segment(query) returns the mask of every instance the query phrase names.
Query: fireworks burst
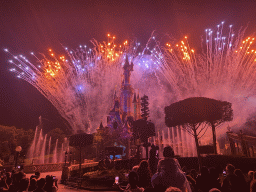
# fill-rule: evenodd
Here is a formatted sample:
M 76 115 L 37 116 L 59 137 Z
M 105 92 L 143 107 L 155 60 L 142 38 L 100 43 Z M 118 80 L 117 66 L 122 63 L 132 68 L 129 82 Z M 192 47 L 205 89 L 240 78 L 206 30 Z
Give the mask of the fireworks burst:
M 202 96 L 232 102 L 234 111 L 234 123 L 245 121 L 249 114 L 253 112 L 254 95 L 256 94 L 256 90 L 254 85 L 256 81 L 255 69 L 256 59 L 256 51 L 250 48 L 255 40 L 253 37 L 249 37 L 244 40 L 244 30 L 235 35 L 231 24 L 225 37 L 224 21 L 217 28 L 215 32 L 210 29 L 206 29 L 205 43 L 200 54 L 190 47 L 188 37 L 184 37 L 184 40 L 177 44 L 168 42 L 163 45 L 152 35 L 143 49 L 138 42 L 129 43 L 126 41 L 121 45 L 115 45 L 115 36 L 111 37 L 108 33 L 108 41 L 100 43 L 95 40 L 92 41 L 93 48 L 89 48 L 81 45 L 75 50 L 70 50 L 65 47 L 66 52 L 64 55 L 56 56 L 51 49 L 48 56 L 32 54 L 37 62 L 30 62 L 27 58 L 22 55 L 16 56 L 12 55 L 14 59 L 9 61 L 16 67 L 9 70 L 16 74 L 18 78 L 22 78 L 38 89 L 57 109 L 62 116 L 67 120 L 75 132 L 81 129 L 91 133 L 107 115 L 112 105 L 113 94 L 116 86 L 116 90 L 120 90 L 122 70 L 122 65 L 126 56 L 135 63 L 132 75 L 132 84 L 135 89 L 140 89 L 140 92 L 149 96 L 150 100 L 151 118 L 153 118 L 156 124 L 163 125 L 164 119 L 163 108 L 175 101 L 194 96 Z M 8 49 L 4 50 L 9 53 Z
M 190 47 L 187 36 L 178 44 L 173 45 L 168 42 L 161 50 L 164 56 L 159 67 L 159 71 L 164 76 L 171 86 L 177 100 L 184 99 L 190 97 L 207 97 L 230 102 L 233 104 L 234 114 L 234 119 L 232 123 L 234 125 L 240 126 L 245 122 L 249 115 L 255 112 L 255 97 L 256 91 L 255 87 L 256 79 L 255 69 L 256 65 L 256 51 L 251 48 L 255 39 L 254 37 L 248 37 L 244 39 L 245 30 L 243 30 L 235 36 L 232 25 L 228 26 L 228 30 L 224 27 L 224 22 L 222 22 L 217 28 L 215 32 L 210 29 L 206 29 L 205 42 L 201 53 L 196 53 L 195 50 Z M 222 129 L 221 133 L 226 132 L 226 129 Z M 226 37 L 224 31 L 229 31 Z
M 28 82 L 40 91 L 56 108 L 59 112 L 70 124 L 74 132 L 81 130 L 88 132 L 92 132 L 98 125 L 100 121 L 105 119 L 112 105 L 112 100 L 115 89 L 119 90 L 121 85 L 122 77 L 122 67 L 126 56 L 132 61 L 138 55 L 143 56 L 138 51 L 140 44 L 135 42 L 128 43 L 126 40 L 122 45 L 117 46 L 114 41 L 116 37 L 108 35 L 108 41 L 100 43 L 95 40 L 92 40 L 93 48 L 89 48 L 81 45 L 75 50 L 70 50 L 64 47 L 66 54 L 59 56 L 55 55 L 52 49 L 49 49 L 49 55 L 38 55 L 31 53 L 35 60 L 33 63 L 23 55 L 15 56 L 6 49 L 4 50 L 14 58 L 8 61 L 16 67 L 9 69 L 20 78 Z M 148 65 L 147 63 L 143 65 Z

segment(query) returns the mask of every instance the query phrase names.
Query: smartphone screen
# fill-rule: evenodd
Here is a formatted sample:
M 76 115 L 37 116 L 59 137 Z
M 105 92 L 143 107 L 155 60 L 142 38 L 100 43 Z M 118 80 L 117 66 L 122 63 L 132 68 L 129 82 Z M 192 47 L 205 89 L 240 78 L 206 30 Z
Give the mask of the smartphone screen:
M 119 181 L 119 177 L 117 175 L 115 178 L 115 182 L 117 185 Z

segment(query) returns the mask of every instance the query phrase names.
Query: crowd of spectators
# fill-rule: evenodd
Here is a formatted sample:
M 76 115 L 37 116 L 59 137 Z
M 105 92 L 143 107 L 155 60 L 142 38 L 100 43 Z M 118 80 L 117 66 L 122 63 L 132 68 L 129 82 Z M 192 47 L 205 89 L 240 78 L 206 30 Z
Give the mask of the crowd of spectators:
M 177 159 L 174 158 L 174 153 L 172 148 L 169 146 L 165 147 L 163 153 L 164 159 L 158 161 L 154 148 L 150 153 L 150 157 L 149 160 L 142 160 L 139 165 L 133 167 L 132 171 L 128 175 L 128 185 L 123 188 L 117 184 L 114 183 L 115 187 L 119 187 L 120 190 L 130 192 L 154 191 L 159 192 L 163 191 L 164 192 L 256 192 L 256 171 L 249 171 L 248 174 L 244 174 L 240 169 L 236 169 L 232 164 L 228 164 L 224 169 L 218 169 L 214 167 L 207 168 L 205 166 L 201 168 L 200 173 L 193 169 L 184 171 L 184 168 L 182 169 Z
M 173 149 L 169 146 L 164 148 L 163 154 L 164 158 L 160 161 L 157 156 L 157 148 L 152 148 L 150 152 L 150 156 L 149 160 L 142 160 L 139 165 L 133 167 L 128 176 L 128 183 L 126 187 L 119 186 L 119 183 L 114 183 L 114 187 L 120 191 L 135 192 L 151 191 L 162 192 L 256 192 L 256 171 L 249 171 L 247 175 L 230 163 L 223 169 L 225 170 L 212 167 L 208 168 L 203 166 L 198 173 L 195 169 L 189 170 L 181 167 L 177 159 L 175 158 Z M 14 172 L 16 171 L 8 172 L 2 171 L 0 174 L 0 191 L 21 192 L 56 192 L 58 188 L 57 179 L 53 176 L 47 175 L 46 178 L 41 178 L 39 172 L 37 172 L 29 178 L 26 178 L 26 174 L 22 171 Z M 106 165 L 110 166 L 111 162 L 106 161 Z
M 58 188 L 57 181 L 58 180 L 54 178 L 54 176 L 47 175 L 46 178 L 41 178 L 39 172 L 37 172 L 29 178 L 26 177 L 26 174 L 22 171 L 17 171 L 17 172 L 13 170 L 12 172 L 8 172 L 4 171 L 0 172 L 0 192 L 4 191 L 13 192 L 56 192 Z

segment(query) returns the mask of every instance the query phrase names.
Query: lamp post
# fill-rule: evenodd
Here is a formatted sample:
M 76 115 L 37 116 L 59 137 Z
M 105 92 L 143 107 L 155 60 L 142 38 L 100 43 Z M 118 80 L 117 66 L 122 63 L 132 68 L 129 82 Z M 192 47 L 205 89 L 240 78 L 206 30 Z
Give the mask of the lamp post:
M 69 159 L 70 157 L 69 163 L 71 167 L 72 164 L 72 151 L 70 151 L 69 154 Z
M 18 159 L 20 153 L 22 149 L 22 147 L 21 146 L 17 146 L 15 149 L 16 153 L 15 168 L 17 167 Z
M 66 150 L 65 155 L 65 162 L 64 166 L 66 167 L 66 164 L 68 152 Z

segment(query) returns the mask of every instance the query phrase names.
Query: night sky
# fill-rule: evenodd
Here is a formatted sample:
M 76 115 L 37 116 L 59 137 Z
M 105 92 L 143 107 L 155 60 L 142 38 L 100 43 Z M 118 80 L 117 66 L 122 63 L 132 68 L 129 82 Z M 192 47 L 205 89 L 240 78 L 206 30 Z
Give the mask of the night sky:
M 256 13 L 255 11 L 256 3 L 252 1 L 212 1 L 206 0 L 202 1 L 166 0 L 139 0 L 135 1 L 115 0 L 104 1 L 92 0 L 63 0 L 59 1 L 55 0 L 1 0 L 0 3 L 0 75 L 0 125 L 15 126 L 18 128 L 34 129 L 38 122 L 38 118 L 41 114 L 48 123 L 46 130 L 57 127 L 67 129 L 63 119 L 49 101 L 42 96 L 35 88 L 26 82 L 14 76 L 9 70 L 12 66 L 7 62 L 10 57 L 2 50 L 7 47 L 13 54 L 22 54 L 29 57 L 31 51 L 38 53 L 46 53 L 49 48 L 53 49 L 58 53 L 64 52 L 62 45 L 74 48 L 85 44 L 90 45 L 89 41 L 93 38 L 99 41 L 106 40 L 106 35 L 109 33 L 116 36 L 118 43 L 136 38 L 144 45 L 154 30 L 160 36 L 167 34 L 171 35 L 176 38 L 177 42 L 185 35 L 188 35 L 190 44 L 196 48 L 200 46 L 200 40 L 203 35 L 206 28 L 210 28 L 214 30 L 221 21 L 225 21 L 226 25 L 233 24 L 236 33 L 241 27 L 247 27 L 247 33 L 250 34 L 256 31 Z

